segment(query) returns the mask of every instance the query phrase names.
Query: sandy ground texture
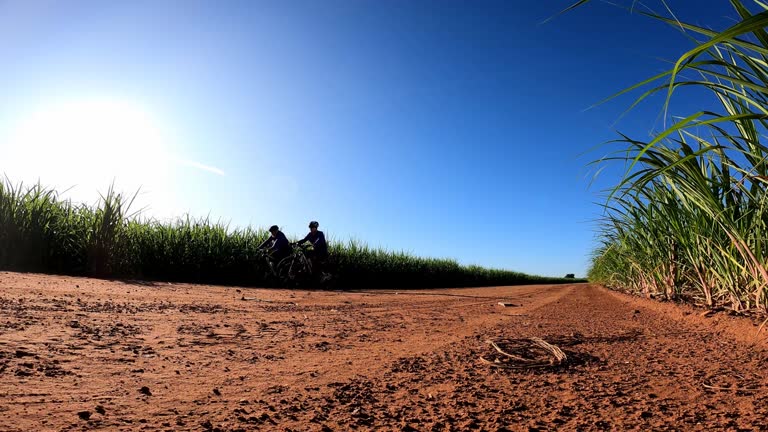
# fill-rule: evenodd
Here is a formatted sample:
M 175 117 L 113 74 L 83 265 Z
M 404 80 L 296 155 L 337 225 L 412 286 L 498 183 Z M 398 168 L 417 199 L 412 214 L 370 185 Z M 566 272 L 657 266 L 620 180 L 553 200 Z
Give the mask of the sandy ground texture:
M 0 272 L 0 431 L 82 430 L 313 431 L 382 430 L 408 431 L 683 430 L 768 430 L 768 343 L 756 320 L 719 313 L 704 317 L 700 310 L 625 296 L 591 285 L 531 286 L 413 291 L 333 292 L 248 289 L 180 284 L 127 282 Z M 534 369 L 504 369 L 480 361 L 500 356 L 486 341 L 538 337 L 559 347 L 569 358 L 563 366 Z

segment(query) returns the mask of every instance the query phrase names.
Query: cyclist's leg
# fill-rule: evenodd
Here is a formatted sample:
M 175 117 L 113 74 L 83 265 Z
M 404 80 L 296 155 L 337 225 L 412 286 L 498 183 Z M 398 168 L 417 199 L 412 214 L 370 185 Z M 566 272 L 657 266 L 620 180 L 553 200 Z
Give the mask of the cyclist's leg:
M 317 275 L 319 282 L 322 284 L 329 280 L 331 277 L 329 272 L 328 274 L 328 255 L 326 254 L 324 255 L 320 255 L 316 256 L 315 264 L 315 271 Z
M 276 272 L 277 268 L 277 266 L 280 260 L 274 255 L 271 255 L 270 258 L 270 265 L 273 272 Z
M 311 266 L 312 274 L 316 273 L 315 272 L 316 264 L 315 266 L 316 256 L 314 250 L 305 250 L 304 253 Z
M 282 251 L 277 251 L 273 254 L 274 258 L 274 262 L 275 268 L 280 262 L 291 254 L 291 250 L 284 250 Z

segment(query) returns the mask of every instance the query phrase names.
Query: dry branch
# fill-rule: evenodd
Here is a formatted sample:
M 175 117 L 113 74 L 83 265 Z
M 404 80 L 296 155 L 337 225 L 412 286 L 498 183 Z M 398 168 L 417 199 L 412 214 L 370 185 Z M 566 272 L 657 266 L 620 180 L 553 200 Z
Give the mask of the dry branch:
M 524 339 L 500 340 L 496 341 L 490 340 L 486 342 L 495 350 L 488 356 L 491 360 L 480 355 L 480 361 L 493 367 L 499 368 L 512 369 L 541 368 L 559 366 L 565 364 L 568 360 L 566 354 L 558 347 L 536 337 Z

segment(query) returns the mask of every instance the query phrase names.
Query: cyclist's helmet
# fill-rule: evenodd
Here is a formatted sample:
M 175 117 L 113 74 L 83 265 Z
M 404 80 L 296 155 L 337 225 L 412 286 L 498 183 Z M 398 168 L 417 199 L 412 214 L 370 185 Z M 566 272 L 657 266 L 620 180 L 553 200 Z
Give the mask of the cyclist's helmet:
M 279 227 L 276 225 L 274 225 L 270 227 L 269 230 L 270 233 L 274 233 L 278 231 L 279 231 Z
M 317 228 L 319 227 L 319 223 L 316 221 L 311 221 L 309 224 L 309 228 Z

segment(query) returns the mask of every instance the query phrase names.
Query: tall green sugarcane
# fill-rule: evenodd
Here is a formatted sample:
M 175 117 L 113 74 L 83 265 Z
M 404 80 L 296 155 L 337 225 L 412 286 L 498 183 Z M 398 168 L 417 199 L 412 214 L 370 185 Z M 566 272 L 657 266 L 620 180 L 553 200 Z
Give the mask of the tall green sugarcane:
M 669 70 L 648 79 L 617 94 L 644 89 L 633 106 L 655 93 L 663 92 L 666 98 L 662 109 L 668 114 L 675 91 L 682 87 L 700 89 L 720 105 L 719 111 L 701 110 L 675 117 L 665 116 L 668 126 L 646 142 L 623 136 L 619 141 L 627 144 L 624 155 L 607 159 L 621 159 L 628 167 L 622 180 L 610 191 L 606 206 L 606 219 L 615 223 L 602 225 L 601 243 L 595 254 L 590 274 L 592 278 L 636 290 L 638 285 L 612 273 L 624 269 L 623 259 L 637 271 L 634 275 L 658 291 L 660 281 L 665 295 L 678 293 L 693 294 L 709 306 L 726 301 L 734 309 L 767 308 L 768 254 L 766 239 L 766 196 L 768 148 L 763 144 L 768 113 L 768 6 L 755 1 L 755 14 L 738 0 L 731 0 L 731 4 L 741 20 L 727 29 L 716 31 L 650 12 L 640 13 L 682 29 L 696 45 L 677 59 Z M 588 3 L 581 0 L 573 8 Z

